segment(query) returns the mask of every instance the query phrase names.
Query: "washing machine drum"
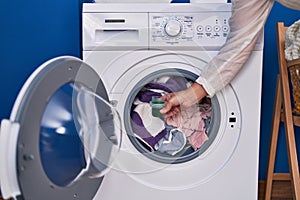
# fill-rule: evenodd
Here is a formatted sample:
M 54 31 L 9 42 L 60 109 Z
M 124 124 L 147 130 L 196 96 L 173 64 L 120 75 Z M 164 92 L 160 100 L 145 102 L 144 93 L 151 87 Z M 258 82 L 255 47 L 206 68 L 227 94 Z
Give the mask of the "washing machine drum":
M 29 200 L 52 199 L 80 199 L 87 200 L 93 198 L 101 184 L 104 174 L 109 170 L 120 147 L 121 141 L 121 131 L 118 113 L 110 106 L 107 93 L 99 76 L 91 67 L 74 57 L 60 57 L 51 60 L 42 65 L 31 75 L 21 90 L 13 108 L 10 120 L 2 120 L 0 139 L 0 184 L 3 197 Z

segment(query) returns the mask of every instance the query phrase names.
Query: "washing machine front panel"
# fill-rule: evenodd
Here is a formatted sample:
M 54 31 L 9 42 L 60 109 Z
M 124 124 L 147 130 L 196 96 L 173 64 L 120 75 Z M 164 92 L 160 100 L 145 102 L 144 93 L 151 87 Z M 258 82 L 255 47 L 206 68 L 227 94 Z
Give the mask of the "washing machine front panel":
M 90 67 L 77 58 L 65 56 L 50 60 L 36 70 L 27 81 L 20 92 L 13 109 L 10 120 L 3 120 L 1 131 L 1 148 L 5 151 L 1 152 L 1 183 L 2 194 L 6 198 L 18 196 L 23 199 L 81 199 L 92 199 L 101 184 L 104 175 L 108 170 L 113 150 L 112 145 L 107 145 L 106 141 L 117 142 L 111 133 L 116 133 L 111 114 L 111 108 L 88 101 L 87 104 L 97 104 L 96 112 L 101 126 L 98 132 L 97 144 L 93 143 L 95 147 L 91 149 L 86 142 L 94 139 L 94 137 L 84 133 L 81 121 L 85 119 L 77 104 L 82 96 L 91 93 L 99 96 L 103 101 L 108 102 L 108 95 L 97 73 Z
M 184 188 L 192 188 L 208 181 L 217 174 L 227 164 L 234 153 L 240 137 L 241 125 L 241 112 L 238 98 L 231 85 L 218 94 L 212 100 L 213 104 L 215 119 L 212 130 L 212 141 L 208 142 L 205 147 L 190 156 L 185 156 L 174 158 L 157 156 L 141 147 L 134 138 L 130 124 L 130 109 L 137 94 L 147 83 L 162 76 L 180 76 L 192 80 L 196 80 L 197 74 L 201 74 L 201 67 L 205 65 L 214 52 L 208 55 L 205 52 L 201 58 L 201 52 L 196 52 L 197 57 L 192 54 L 183 54 L 157 52 L 149 51 L 150 54 L 134 54 L 137 56 L 119 57 L 124 59 L 122 65 L 117 59 L 112 62 L 109 67 L 104 70 L 101 76 L 108 85 L 115 73 L 119 74 L 119 79 L 114 79 L 109 91 L 111 99 L 116 107 L 121 116 L 125 128 L 123 132 L 128 135 L 124 137 L 123 146 L 113 170 L 125 173 L 140 183 L 156 189 L 171 190 L 180 190 Z M 136 63 L 134 63 L 130 66 L 126 66 L 126 63 L 132 63 L 129 58 L 135 58 Z M 176 179 L 178 173 L 184 175 L 185 179 Z M 117 66 L 122 66 L 126 71 L 116 70 Z M 196 169 L 204 169 L 197 173 L 193 173 Z M 94 62 L 93 67 L 98 66 Z
M 103 198 L 110 200 L 118 197 L 118 195 L 111 196 L 106 192 L 110 187 L 114 191 L 113 183 L 117 180 L 123 180 L 121 182 L 145 192 L 138 192 L 133 196 L 128 194 L 125 198 L 138 199 L 142 197 L 147 200 L 152 198 L 143 196 L 145 193 L 150 194 L 154 193 L 166 198 L 171 194 L 175 200 L 180 199 L 187 195 L 197 196 L 198 195 L 211 199 L 219 199 L 220 195 L 226 199 L 255 199 L 257 192 L 259 129 L 260 91 L 261 90 L 262 56 L 262 51 L 254 51 L 246 65 L 230 86 L 225 88 L 221 93 L 216 94 L 221 108 L 222 115 L 222 119 L 220 127 L 225 127 L 223 136 L 217 140 L 202 154 L 196 158 L 189 161 L 175 164 L 162 163 L 144 155 L 134 146 L 128 137 L 124 137 L 124 152 L 131 154 L 132 157 L 121 156 L 119 165 L 107 175 L 101 188 L 95 197 Z M 119 92 L 110 92 L 111 99 L 116 101 L 116 106 L 123 117 L 129 108 L 127 102 L 130 96 L 134 96 L 136 90 L 140 89 L 140 83 L 145 83 L 155 77 L 160 71 L 171 70 L 168 72 L 174 73 L 174 69 L 165 65 L 164 59 L 158 59 L 146 66 L 146 53 L 142 58 L 138 53 L 134 60 L 138 61 L 143 60 L 145 63 L 141 62 L 136 66 L 133 60 L 127 59 L 125 63 L 130 63 L 127 68 L 130 70 L 133 65 L 137 68 L 133 70 L 139 74 L 122 72 L 122 78 L 126 77 L 128 83 L 120 85 L 122 90 L 115 89 L 118 86 L 110 87 Z M 174 59 L 171 60 L 172 65 L 178 67 L 179 71 L 187 71 L 187 74 L 196 73 L 197 70 L 181 60 L 177 58 L 178 62 L 174 65 Z M 188 55 L 187 57 L 198 57 L 202 52 L 179 52 Z M 121 164 L 127 161 L 129 157 L 131 161 L 137 160 L 143 163 L 135 165 L 137 162 L 130 162 L 131 166 Z M 233 188 L 239 188 L 240 192 L 236 193 L 229 192 Z M 108 78 L 113 76 L 106 76 L 102 72 L 103 80 L 109 82 Z M 253 82 L 254 79 L 253 87 L 247 87 L 249 81 Z M 150 57 L 155 58 L 157 53 L 153 56 L 152 51 L 149 51 Z M 218 194 L 214 188 L 219 185 Z M 142 66 L 143 70 L 138 70 L 137 66 Z M 233 180 L 230 185 L 227 181 L 232 179 Z M 189 62 L 192 63 L 200 63 L 197 61 Z M 187 177 L 182 175 L 187 173 Z M 147 163 L 146 168 L 143 164 Z
M 216 95 L 214 101 L 219 109 L 214 109 L 220 117 L 215 139 L 207 148 L 194 157 L 179 157 L 175 159 L 165 159 L 151 153 L 146 152 L 133 137 L 124 137 L 122 151 L 114 169 L 107 174 L 95 199 L 115 200 L 120 198 L 136 200 L 141 199 L 149 200 L 153 198 L 153 194 L 160 199 L 169 199 L 180 200 L 184 198 L 223 199 L 256 199 L 257 195 L 259 119 L 263 38 L 262 36 L 258 41 L 253 53 L 243 69 L 230 85 Z M 92 15 L 96 13 L 118 13 L 121 20 L 123 13 L 148 13 L 148 45 L 141 48 L 137 46 L 116 46 L 107 48 L 94 42 L 92 48 L 83 49 L 84 60 L 94 67 L 103 79 L 105 85 L 108 89 L 112 102 L 120 113 L 125 127 L 124 133 L 132 132 L 127 120 L 133 99 L 137 92 L 146 84 L 161 73 L 179 74 L 192 79 L 190 74 L 199 75 L 203 66 L 216 55 L 225 41 L 226 34 L 229 30 L 227 25 L 231 12 L 231 4 L 204 4 L 160 5 L 150 4 L 146 7 L 139 4 L 116 4 L 97 5 L 86 4 L 83 8 L 84 15 Z M 124 187 L 116 187 L 115 182 L 121 182 Z M 251 87 L 246 86 L 250 83 L 255 82 Z M 232 192 L 232 187 L 238 192 Z M 110 40 L 110 36 L 105 39 Z

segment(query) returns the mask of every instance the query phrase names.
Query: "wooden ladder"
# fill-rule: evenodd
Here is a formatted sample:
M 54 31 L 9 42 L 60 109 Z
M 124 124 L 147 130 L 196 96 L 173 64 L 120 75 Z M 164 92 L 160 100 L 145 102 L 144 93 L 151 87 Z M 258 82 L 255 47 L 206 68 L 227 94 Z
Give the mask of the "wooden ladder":
M 269 160 L 267 172 L 266 188 L 265 193 L 265 200 L 271 200 L 273 180 L 285 180 L 288 175 L 292 185 L 292 190 L 294 199 L 300 200 L 300 189 L 299 168 L 297 156 L 296 142 L 295 141 L 294 126 L 300 126 L 300 116 L 294 116 L 292 112 L 289 83 L 288 69 L 289 65 L 285 58 L 285 52 L 284 54 L 285 44 L 285 34 L 287 29 L 281 21 L 277 25 L 277 45 L 278 51 L 279 73 L 277 79 L 275 99 L 273 114 L 273 121 L 271 133 L 270 149 L 269 154 Z M 276 153 L 278 138 L 278 134 L 280 122 L 284 122 L 287 150 L 290 173 L 285 173 L 286 176 L 279 175 L 276 173 L 274 173 L 274 168 Z

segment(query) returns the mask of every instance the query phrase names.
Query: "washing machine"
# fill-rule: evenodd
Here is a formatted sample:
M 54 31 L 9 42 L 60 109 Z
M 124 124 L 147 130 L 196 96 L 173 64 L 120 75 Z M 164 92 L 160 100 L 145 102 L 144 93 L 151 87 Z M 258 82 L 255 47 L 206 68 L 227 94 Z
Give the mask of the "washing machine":
M 157 119 L 165 125 L 164 119 L 157 117 L 143 118 L 142 124 L 136 120 L 135 115 L 145 92 L 156 92 L 162 88 L 148 88 L 152 85 L 166 86 L 168 81 L 183 81 L 187 88 L 200 75 L 204 67 L 219 51 L 226 40 L 229 30 L 228 21 L 231 15 L 231 5 L 224 3 L 195 4 L 116 3 L 110 4 L 85 3 L 82 14 L 83 60 L 68 56 L 55 58 L 45 63 L 34 72 L 24 85 L 14 105 L 10 119 L 2 121 L 0 140 L 0 156 L 4 162 L 0 163 L 0 184 L 3 196 L 18 199 L 82 199 L 107 200 L 126 199 L 137 200 L 198 198 L 209 199 L 257 199 L 260 113 L 262 66 L 263 36 L 259 39 L 249 60 L 232 82 L 212 98 L 206 97 L 204 103 L 209 105 L 210 113 L 205 122 L 205 140 L 196 148 L 187 136 L 176 152 L 164 151 L 158 145 L 167 143 L 171 137 L 160 143 L 166 135 L 165 131 L 159 139 L 158 132 Z M 198 131 L 196 127 L 192 127 L 193 133 Z M 143 135 L 146 129 L 151 135 Z M 177 92 L 176 88 L 168 92 Z

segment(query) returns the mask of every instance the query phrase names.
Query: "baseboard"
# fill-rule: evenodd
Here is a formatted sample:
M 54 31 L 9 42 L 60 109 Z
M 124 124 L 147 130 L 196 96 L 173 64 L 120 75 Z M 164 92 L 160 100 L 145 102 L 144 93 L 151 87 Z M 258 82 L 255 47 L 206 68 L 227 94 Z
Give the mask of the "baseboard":
M 291 184 L 290 180 L 287 177 L 286 179 L 282 178 L 281 180 L 275 180 L 273 181 L 272 192 L 272 200 L 286 200 L 293 199 Z M 263 200 L 265 195 L 265 186 L 266 182 L 265 180 L 261 180 L 259 181 L 258 198 L 259 200 Z

